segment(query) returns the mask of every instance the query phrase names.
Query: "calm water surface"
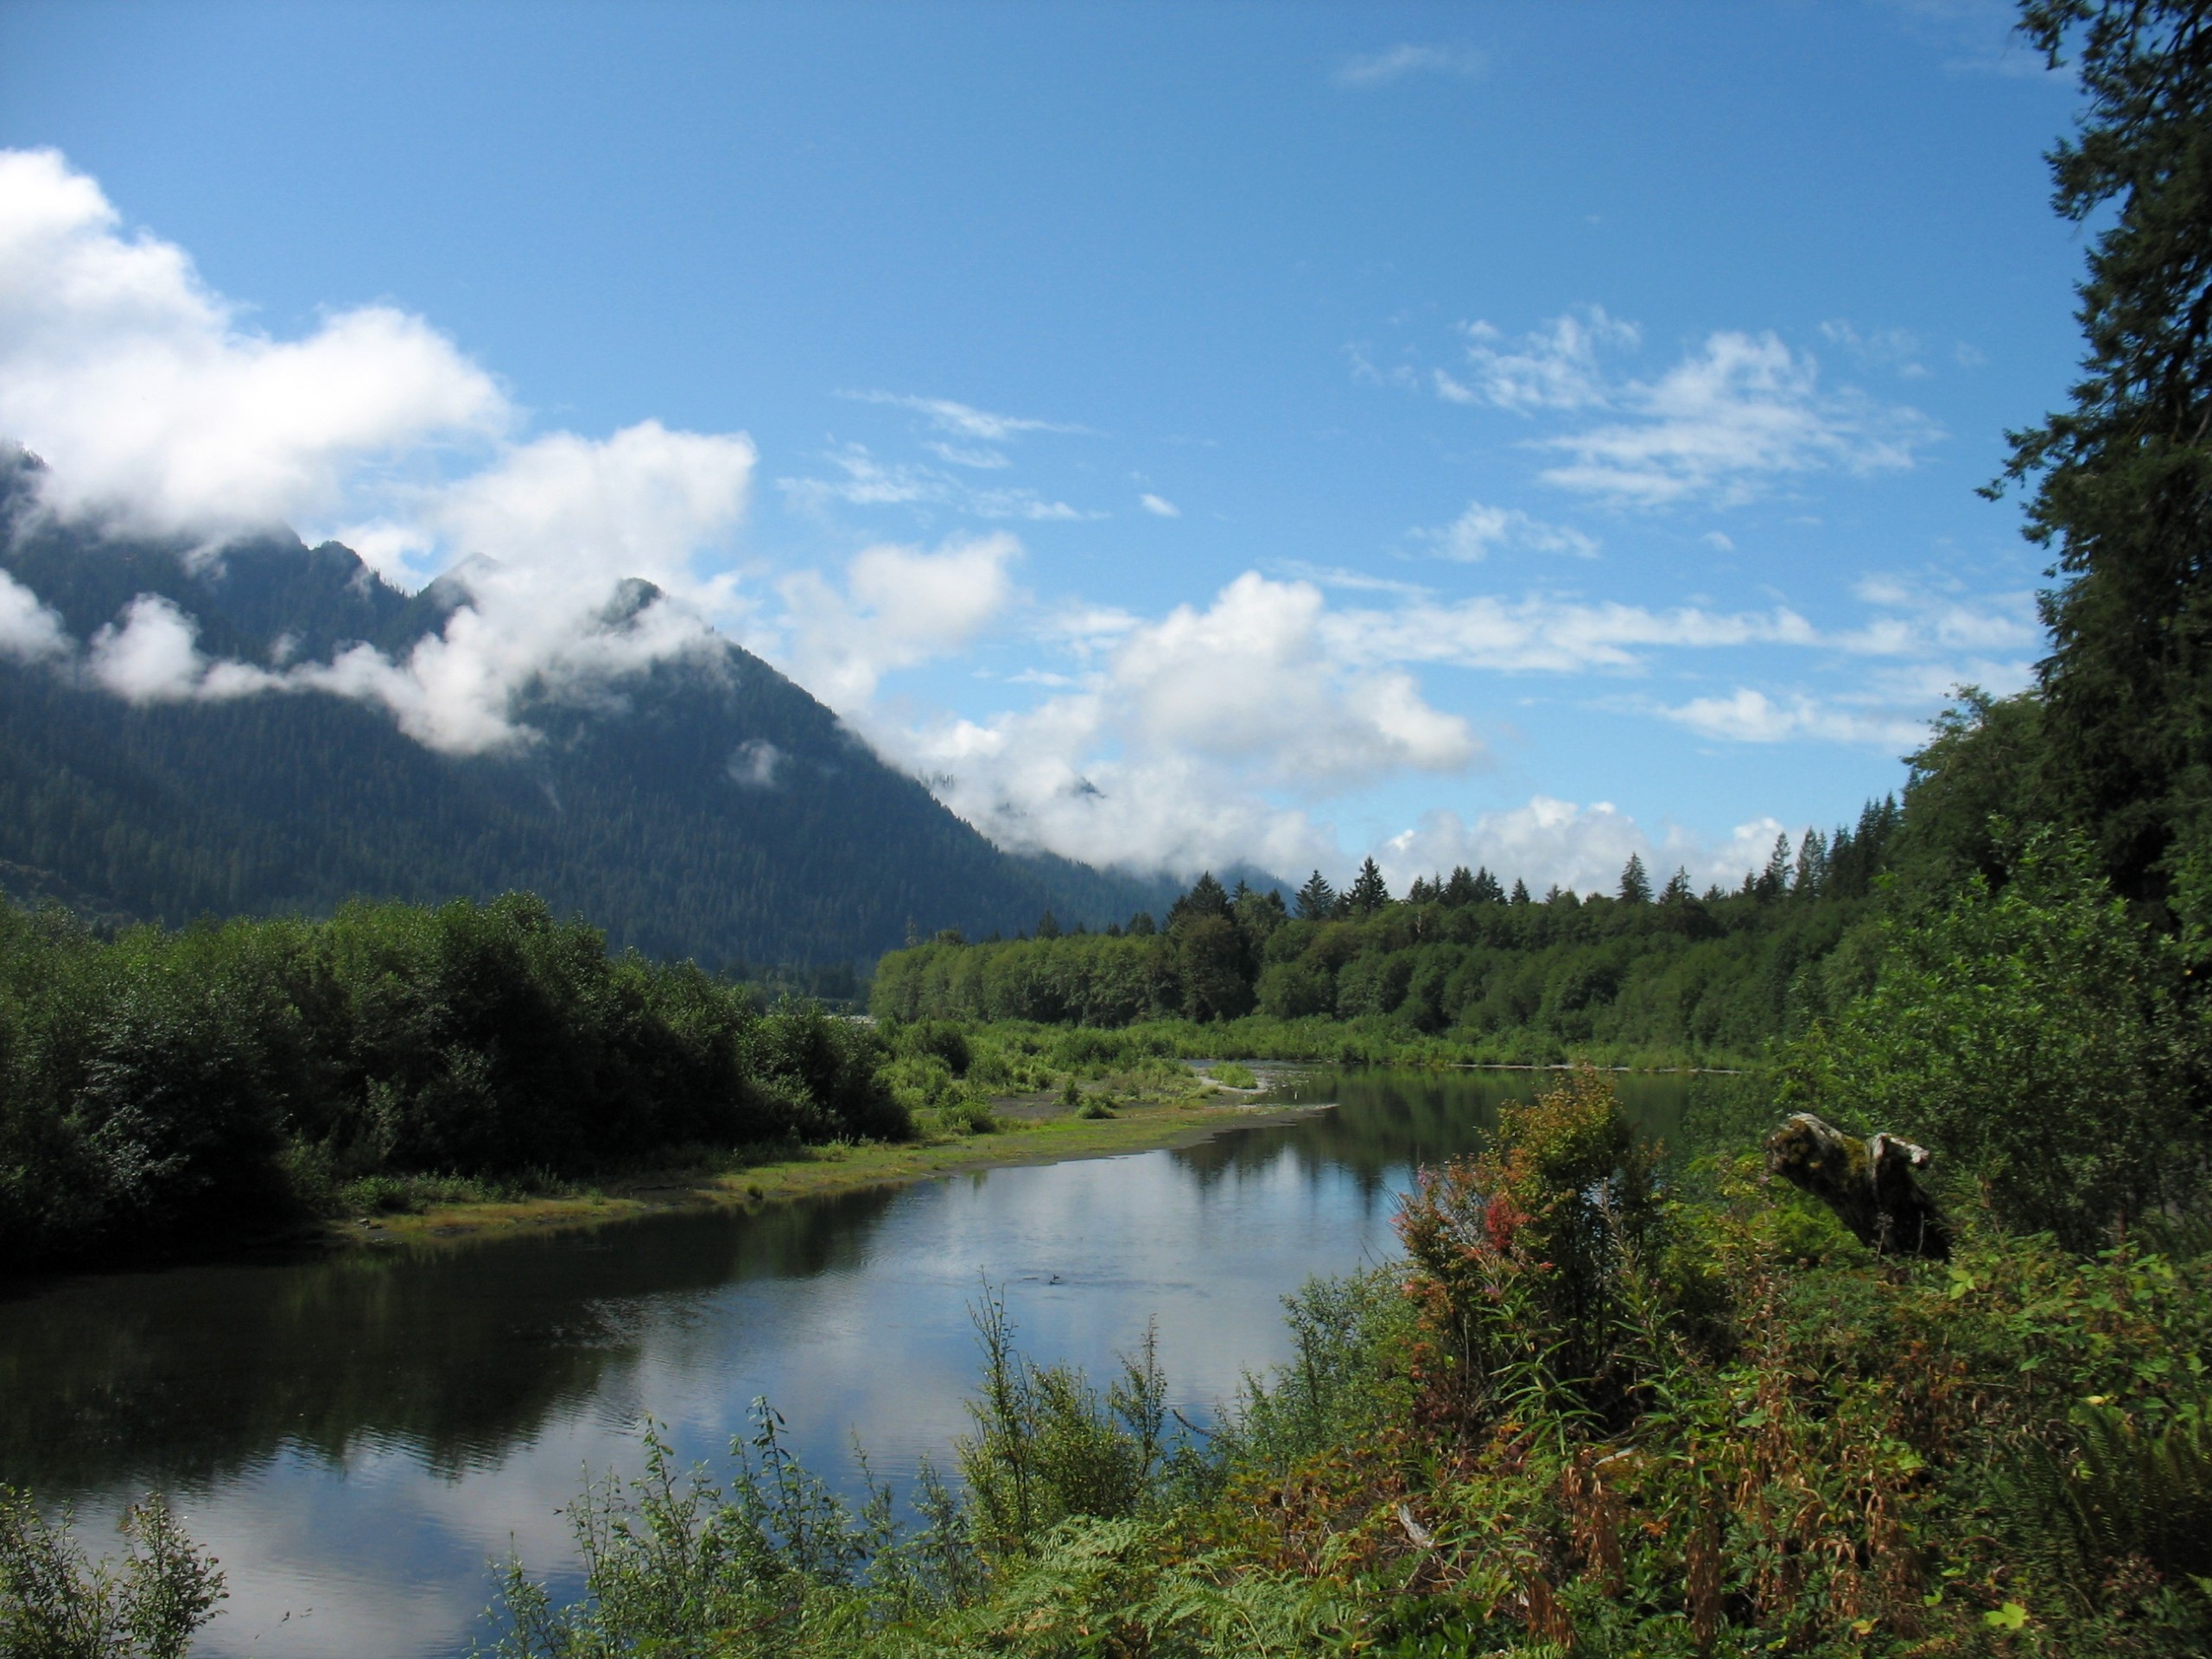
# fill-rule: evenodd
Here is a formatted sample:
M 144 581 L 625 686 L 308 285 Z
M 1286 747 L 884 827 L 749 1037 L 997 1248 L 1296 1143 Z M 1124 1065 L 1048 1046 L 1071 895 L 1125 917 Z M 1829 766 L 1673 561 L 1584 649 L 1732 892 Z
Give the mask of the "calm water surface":
M 231 1599 L 194 1652 L 391 1659 L 461 1653 L 488 1635 L 489 1562 L 515 1547 L 535 1570 L 558 1575 L 574 1559 L 561 1510 L 590 1470 L 636 1468 L 639 1425 L 657 1419 L 685 1458 L 720 1464 L 756 1395 L 773 1401 L 810 1464 L 849 1484 L 855 1433 L 878 1474 L 904 1475 L 925 1452 L 946 1467 L 972 1379 L 976 1350 L 967 1311 L 984 1275 L 1002 1288 L 1025 1352 L 1105 1373 L 1155 1320 L 1173 1403 L 1195 1421 L 1287 1352 L 1279 1300 L 1313 1274 L 1339 1273 L 1393 1255 L 1392 1214 L 1417 1165 L 1478 1146 L 1500 1100 L 1535 1088 L 1529 1074 L 1358 1072 L 1292 1077 L 1280 1094 L 1337 1106 L 1292 1127 L 1232 1130 L 1192 1148 L 972 1173 L 737 1214 L 665 1217 L 588 1233 L 505 1239 L 434 1250 L 359 1252 L 319 1261 L 86 1278 L 0 1302 L 0 1478 L 74 1506 L 89 1535 L 149 1486 L 165 1489 L 227 1573 Z M 1668 1134 L 1684 1109 L 1686 1079 L 1624 1077 L 1623 1096 L 1649 1131 Z

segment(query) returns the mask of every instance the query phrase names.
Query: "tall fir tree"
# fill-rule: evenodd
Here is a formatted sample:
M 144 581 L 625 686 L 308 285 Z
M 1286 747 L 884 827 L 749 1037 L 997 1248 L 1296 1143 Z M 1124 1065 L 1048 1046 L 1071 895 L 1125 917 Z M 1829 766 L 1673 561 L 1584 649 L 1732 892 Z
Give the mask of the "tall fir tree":
M 1365 859 L 1345 897 L 1353 913 L 1361 916 L 1373 915 L 1390 902 L 1390 894 L 1379 868 L 1371 856 Z
M 1309 921 L 1323 921 L 1332 918 L 1335 912 L 1338 898 L 1335 889 L 1316 868 L 1296 894 L 1294 903 L 1299 918 Z
M 1647 872 L 1639 854 L 1631 852 L 1621 873 L 1617 892 L 1622 903 L 1647 904 L 1652 900 L 1652 890 Z
M 2075 137 L 2050 152 L 2056 211 L 2079 225 L 2101 216 L 2076 310 L 2088 347 L 2069 406 L 2012 438 L 2004 482 L 2035 481 L 2025 525 L 2031 539 L 2056 550 L 2057 585 L 2042 596 L 2054 649 L 2039 670 L 2046 735 L 2044 786 L 2096 841 L 2108 873 L 2134 899 L 2171 897 L 2185 924 L 2212 927 L 2212 6 L 2204 0 L 2029 0 L 2021 28 L 2055 69 L 2073 55 L 2086 101 Z

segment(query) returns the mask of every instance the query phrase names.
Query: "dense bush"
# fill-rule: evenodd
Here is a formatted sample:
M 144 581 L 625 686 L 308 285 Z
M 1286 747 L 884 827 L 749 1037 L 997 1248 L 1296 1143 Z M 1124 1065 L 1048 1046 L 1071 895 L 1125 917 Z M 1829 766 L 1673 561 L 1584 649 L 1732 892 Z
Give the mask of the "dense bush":
M 18 1262 L 284 1224 L 336 1184 L 378 1175 L 504 1176 L 582 1173 L 671 1146 L 904 1135 L 905 1114 L 879 1076 L 881 1041 L 865 1026 L 797 1004 L 762 1015 L 745 992 L 691 968 L 607 955 L 601 934 L 580 922 L 556 920 L 537 899 L 514 894 L 490 904 L 349 906 L 327 923 L 232 921 L 172 932 L 141 928 L 105 944 L 59 914 L 0 911 L 0 1257 Z
M 1878 1128 L 1904 1134 L 1939 1150 L 1944 1166 L 1986 1192 L 1993 1215 L 2018 1230 L 2052 1232 L 2072 1249 L 2088 1249 L 2119 1227 L 2203 1190 L 2203 1128 L 2190 1109 L 2197 1034 L 2177 1007 L 2183 979 L 2172 943 L 2148 931 L 2093 870 L 2080 841 L 2044 836 L 2018 857 L 2011 882 L 1999 892 L 1976 873 L 1949 902 L 1884 918 L 1877 980 L 1870 991 L 1787 1052 L 1784 1100 L 1864 1132 Z

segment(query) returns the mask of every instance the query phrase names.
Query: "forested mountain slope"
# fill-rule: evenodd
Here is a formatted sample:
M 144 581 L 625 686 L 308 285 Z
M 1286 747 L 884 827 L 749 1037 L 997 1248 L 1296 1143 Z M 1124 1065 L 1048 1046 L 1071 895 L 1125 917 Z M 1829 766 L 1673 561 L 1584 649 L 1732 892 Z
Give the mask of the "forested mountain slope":
M 133 705 L 67 667 L 0 662 L 0 883 L 19 898 L 54 896 L 91 915 L 181 923 L 200 913 L 323 912 L 356 894 L 426 901 L 526 888 L 607 928 L 612 943 L 719 969 L 747 964 L 859 963 L 906 940 L 909 928 L 1014 932 L 1033 927 L 1044 910 L 1098 925 L 1172 898 L 1175 887 L 1101 873 L 1063 859 L 1007 855 L 848 732 L 830 710 L 757 657 L 725 642 L 714 652 L 665 661 L 590 702 L 543 698 L 518 711 L 545 739 L 513 755 L 443 756 L 410 740 L 383 710 L 318 690 Z M 321 660 L 355 640 L 395 654 L 439 626 L 461 596 L 448 582 L 403 595 L 343 546 L 269 536 L 195 562 L 183 545 L 99 535 L 30 512 L 32 467 L 18 454 L 0 463 L 0 563 L 62 617 L 74 639 L 86 641 L 143 594 L 163 596 L 196 622 L 205 653 L 251 664 Z M 637 582 L 608 611 L 613 628 L 653 595 Z M 747 764 L 773 745 L 772 769 Z

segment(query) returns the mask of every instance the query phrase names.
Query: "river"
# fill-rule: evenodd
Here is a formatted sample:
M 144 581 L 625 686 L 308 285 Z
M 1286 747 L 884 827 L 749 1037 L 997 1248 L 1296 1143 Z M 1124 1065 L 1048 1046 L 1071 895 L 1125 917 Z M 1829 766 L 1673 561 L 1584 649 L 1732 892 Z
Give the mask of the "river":
M 901 1478 L 925 1453 L 947 1467 L 975 1371 L 969 1308 L 984 1278 L 1001 1288 L 1024 1352 L 1106 1374 L 1154 1321 L 1173 1403 L 1196 1421 L 1287 1352 L 1280 1300 L 1307 1280 L 1390 1258 L 1395 1202 L 1420 1164 L 1478 1147 L 1500 1101 L 1538 1086 L 1532 1073 L 1371 1071 L 1288 1077 L 1276 1097 L 1335 1104 L 1294 1125 L 1229 1130 L 1197 1146 L 1092 1160 L 992 1169 L 740 1213 L 671 1214 L 588 1231 L 73 1279 L 0 1300 L 0 1478 L 73 1508 L 90 1541 L 99 1542 L 124 1503 L 153 1486 L 168 1491 L 194 1538 L 220 1558 L 230 1596 L 194 1653 L 404 1659 L 461 1654 L 489 1635 L 490 1563 L 512 1548 L 556 1581 L 574 1560 L 563 1509 L 591 1471 L 637 1468 L 640 1426 L 656 1420 L 684 1459 L 720 1464 L 756 1395 L 772 1401 L 809 1464 L 849 1487 L 856 1433 L 878 1474 Z M 1686 1107 L 1686 1078 L 1624 1077 L 1623 1099 L 1647 1133 L 1667 1135 Z

